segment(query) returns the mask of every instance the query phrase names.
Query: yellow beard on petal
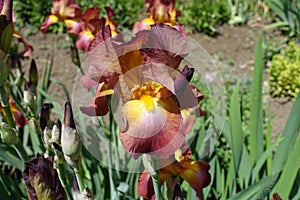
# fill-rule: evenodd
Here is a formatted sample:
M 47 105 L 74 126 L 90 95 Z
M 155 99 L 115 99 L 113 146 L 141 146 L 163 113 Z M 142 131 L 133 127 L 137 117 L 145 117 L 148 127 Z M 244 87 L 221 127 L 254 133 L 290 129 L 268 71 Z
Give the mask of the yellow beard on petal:
M 147 110 L 150 111 L 152 110 L 154 106 L 154 102 L 152 97 L 149 95 L 143 95 L 140 99 L 144 104 Z

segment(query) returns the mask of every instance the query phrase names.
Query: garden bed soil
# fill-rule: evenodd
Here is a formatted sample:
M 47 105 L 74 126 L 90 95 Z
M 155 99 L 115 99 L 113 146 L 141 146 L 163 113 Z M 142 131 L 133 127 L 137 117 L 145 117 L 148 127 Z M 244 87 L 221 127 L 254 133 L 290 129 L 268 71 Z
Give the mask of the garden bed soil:
M 195 34 L 190 37 L 203 46 L 216 62 L 217 65 L 220 71 L 224 70 L 231 74 L 229 76 L 241 77 L 246 76 L 250 78 L 252 75 L 256 44 L 260 33 L 262 29 L 259 27 L 250 27 L 246 26 L 238 27 L 232 27 L 225 25 L 217 28 L 218 33 L 216 37 L 210 37 L 204 34 Z M 73 64 L 71 59 L 70 42 L 68 35 L 64 34 L 51 34 L 49 33 L 45 35 L 40 33 L 26 37 L 26 41 L 34 47 L 34 51 L 32 57 L 35 58 L 40 74 L 44 65 L 50 61 L 50 57 L 54 55 L 53 64 L 53 69 L 51 78 L 56 80 L 64 84 L 69 92 L 72 93 L 75 78 L 78 71 L 77 67 Z M 283 129 L 289 113 L 291 109 L 292 103 L 281 99 L 275 99 L 266 94 L 264 97 L 264 101 L 267 105 L 266 114 L 272 114 L 275 116 L 272 120 L 273 134 L 274 136 L 281 132 Z M 49 92 L 58 103 L 63 106 L 66 98 L 62 87 L 57 84 L 52 83 L 50 87 Z M 28 74 L 28 69 L 30 64 L 30 60 L 23 60 L 24 71 Z M 86 55 L 86 54 L 81 52 L 80 56 L 84 64 Z M 267 84 L 267 72 L 265 72 L 264 79 Z M 270 32 L 266 35 L 275 34 Z

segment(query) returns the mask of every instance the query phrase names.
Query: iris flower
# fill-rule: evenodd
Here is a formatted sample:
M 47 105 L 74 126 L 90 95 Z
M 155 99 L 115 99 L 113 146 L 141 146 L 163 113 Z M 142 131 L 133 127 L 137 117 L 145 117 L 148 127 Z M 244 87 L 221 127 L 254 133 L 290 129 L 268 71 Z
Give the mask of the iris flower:
M 65 192 L 59 180 L 57 171 L 53 167 L 53 158 L 49 157 L 45 158 L 43 154 L 38 154 L 36 158 L 30 162 L 25 164 L 25 169 L 23 175 L 27 189 L 28 195 L 30 200 L 63 200 L 67 199 Z
M 179 67 L 182 60 L 187 54 L 186 41 L 182 34 L 169 26 L 162 24 L 152 25 L 150 30 L 139 32 L 131 41 L 121 44 L 116 44 L 112 38 L 109 26 L 106 26 L 96 37 L 92 43 L 89 50 L 89 65 L 88 74 L 93 83 L 98 82 L 97 94 L 89 105 L 85 105 L 80 108 L 82 112 L 90 116 L 100 116 L 108 113 L 109 94 L 117 94 L 123 102 L 122 113 L 124 117 L 125 125 L 120 133 L 120 139 L 125 149 L 135 158 L 139 157 L 142 153 L 149 153 L 158 157 L 163 158 L 168 157 L 176 151 L 184 142 L 186 132 L 181 111 L 190 108 L 196 108 L 196 113 L 200 111 L 198 106 L 199 100 L 198 96 L 200 93 L 193 87 L 191 87 L 189 82 L 192 76 L 193 70 L 186 66 L 181 72 Z
M 13 117 L 14 121 L 16 125 L 16 126 L 21 127 L 25 126 L 27 123 L 27 121 L 23 113 L 20 111 L 15 102 L 13 99 L 11 99 L 9 100 L 9 104 Z M 0 103 L 0 112 L 5 119 L 5 114 L 4 109 Z
M 186 35 L 183 25 L 179 24 L 176 20 L 176 18 L 180 15 L 180 11 L 175 9 L 175 0 L 146 0 L 146 5 L 145 3 L 146 11 L 148 17 L 141 21 L 135 23 L 133 32 L 135 33 L 141 31 L 141 30 L 150 29 L 150 26 L 154 24 L 160 23 L 164 23 L 175 28 L 177 30 L 185 35 Z
M 110 18 L 114 15 L 113 10 L 108 7 L 105 7 L 107 14 L 107 18 L 99 18 L 100 12 L 98 6 L 93 6 L 92 8 L 88 8 L 85 12 L 82 12 L 81 8 L 76 4 L 75 0 L 53 0 L 53 6 L 51 12 L 52 14 L 48 16 L 44 22 L 41 27 L 42 32 L 45 33 L 50 25 L 57 23 L 59 21 L 64 21 L 67 27 L 69 33 L 74 35 L 78 37 L 76 44 L 77 48 L 82 50 L 87 51 L 91 42 L 97 34 L 105 25 L 109 25 L 111 28 L 113 36 L 118 33 L 117 27 L 117 23 Z
M 169 165 L 161 169 L 160 170 L 160 182 L 161 186 L 165 181 L 168 187 L 174 189 L 175 185 L 180 182 L 179 177 L 188 182 L 191 187 L 196 191 L 197 197 L 202 200 L 202 188 L 208 186 L 211 180 L 209 172 L 210 166 L 206 163 L 202 161 L 196 161 L 191 159 L 191 153 L 189 149 L 183 154 L 181 154 L 181 150 L 177 150 L 175 156 L 175 161 Z M 138 191 L 139 195 L 145 198 L 151 199 L 155 199 L 154 190 L 151 177 L 149 173 L 143 172 L 140 176 L 138 182 Z M 171 194 L 173 194 L 173 191 L 167 191 Z
M 110 25 L 111 31 L 113 37 L 117 35 L 119 31 L 117 29 L 117 23 L 110 18 L 115 15 L 112 9 L 108 7 L 104 7 L 107 13 L 107 17 L 99 19 L 100 12 L 98 7 L 97 6 L 93 6 L 93 7 L 86 10 L 83 14 L 80 19 L 81 27 L 80 32 L 75 34 L 79 37 L 79 38 L 76 43 L 76 47 L 85 51 L 87 51 L 91 42 L 102 28 L 106 25 Z
M 51 10 L 51 15 L 47 16 L 47 17 L 44 23 L 42 24 L 41 29 L 43 33 L 47 33 L 46 32 L 49 26 L 54 24 L 58 22 L 59 21 L 64 20 L 67 25 L 68 29 L 73 31 L 77 29 L 77 23 L 82 12 L 80 7 L 76 4 L 75 0 L 53 0 L 53 6 Z

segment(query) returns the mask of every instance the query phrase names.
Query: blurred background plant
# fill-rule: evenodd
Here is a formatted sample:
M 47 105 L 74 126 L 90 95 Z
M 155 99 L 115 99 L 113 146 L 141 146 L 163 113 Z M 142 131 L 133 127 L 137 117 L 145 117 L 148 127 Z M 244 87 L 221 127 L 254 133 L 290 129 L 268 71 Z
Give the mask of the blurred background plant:
M 267 28 L 273 28 L 278 27 L 290 37 L 294 37 L 299 38 L 300 36 L 300 1 L 298 0 L 267 0 L 265 1 L 269 8 L 273 11 L 276 16 L 276 17 L 273 23 L 268 26 Z
M 282 49 L 280 53 L 273 56 L 268 71 L 270 74 L 270 78 L 269 76 L 271 94 L 276 97 L 287 97 L 292 99 L 296 98 L 299 92 L 300 84 L 300 45 L 292 41 L 291 41 L 285 49 Z
M 177 2 L 177 9 L 183 11 L 178 19 L 179 22 L 185 25 L 186 30 L 188 33 L 203 32 L 210 35 L 214 35 L 216 32 L 216 26 L 227 23 L 230 18 L 230 12 L 229 7 L 226 1 L 222 0 L 201 1 L 193 0 L 182 0 Z

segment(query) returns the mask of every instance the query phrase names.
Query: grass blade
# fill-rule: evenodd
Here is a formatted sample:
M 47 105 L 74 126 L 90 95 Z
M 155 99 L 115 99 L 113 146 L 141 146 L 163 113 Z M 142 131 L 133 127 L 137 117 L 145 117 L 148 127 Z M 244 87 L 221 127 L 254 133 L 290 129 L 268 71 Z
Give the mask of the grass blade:
M 262 153 L 263 151 L 263 139 L 262 128 L 263 124 L 262 113 L 262 84 L 263 62 L 263 58 L 262 37 L 263 37 L 262 32 L 259 37 L 258 44 L 257 44 L 255 60 L 254 67 L 253 80 L 251 92 L 251 96 L 250 117 L 250 134 L 249 138 L 250 154 L 252 165 L 256 162 Z
M 1 143 L 0 146 L 0 160 L 3 161 L 4 161 L 15 167 L 21 171 L 25 170 L 24 169 L 24 165 L 22 161 L 23 160 L 20 160 L 18 156 L 14 154 L 14 150 L 11 147 Z
M 243 147 L 242 127 L 240 106 L 239 95 L 239 89 L 238 84 L 234 89 L 233 93 L 231 97 L 230 108 L 230 118 L 231 138 L 231 147 L 233 155 L 235 174 L 239 173 L 238 172 L 238 171 L 241 159 Z
M 300 110 L 300 92 L 299 92 L 296 100 L 292 108 L 283 132 L 283 139 L 280 143 L 274 157 L 272 165 L 272 173 L 276 173 L 282 170 L 283 166 L 286 161 L 288 157 L 289 153 L 292 149 L 296 140 L 300 127 L 300 114 L 299 116 Z
M 267 188 L 271 188 L 275 183 L 278 177 L 278 174 L 274 174 L 269 176 L 268 176 L 262 179 L 258 182 L 252 185 L 246 189 L 240 192 L 235 195 L 230 197 L 228 200 L 246 199 L 250 199 L 255 195 L 259 193 Z
M 296 142 L 292 151 L 289 155 L 285 165 L 282 171 L 282 173 L 275 187 L 274 191 L 278 192 L 279 195 L 284 199 L 289 199 L 289 195 L 291 191 L 298 172 L 299 170 L 300 162 L 300 158 L 299 154 L 300 150 L 300 136 L 298 136 Z

